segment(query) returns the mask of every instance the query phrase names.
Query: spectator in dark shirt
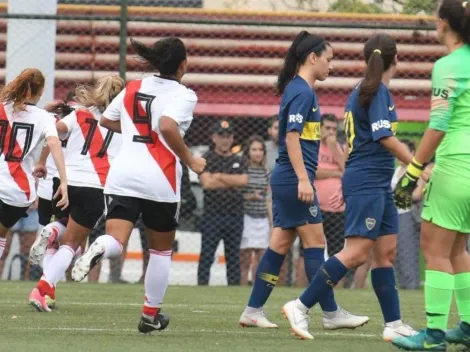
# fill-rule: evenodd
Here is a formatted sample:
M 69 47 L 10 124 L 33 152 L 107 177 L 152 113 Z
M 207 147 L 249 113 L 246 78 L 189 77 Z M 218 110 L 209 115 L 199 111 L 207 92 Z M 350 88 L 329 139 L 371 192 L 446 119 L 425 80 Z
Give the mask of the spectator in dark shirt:
M 201 250 L 198 271 L 198 285 L 208 285 L 210 276 L 210 269 L 213 262 L 215 253 L 220 241 L 224 241 L 227 275 L 227 281 L 229 285 L 240 285 L 240 243 L 243 230 L 243 198 L 242 189 L 248 182 L 248 176 L 240 158 L 232 153 L 231 149 L 233 142 L 233 129 L 227 121 L 218 121 L 213 128 L 212 140 L 214 147 L 203 156 L 207 162 L 205 171 L 200 176 L 201 185 L 204 191 L 204 200 L 203 213 L 200 226 L 202 235 Z

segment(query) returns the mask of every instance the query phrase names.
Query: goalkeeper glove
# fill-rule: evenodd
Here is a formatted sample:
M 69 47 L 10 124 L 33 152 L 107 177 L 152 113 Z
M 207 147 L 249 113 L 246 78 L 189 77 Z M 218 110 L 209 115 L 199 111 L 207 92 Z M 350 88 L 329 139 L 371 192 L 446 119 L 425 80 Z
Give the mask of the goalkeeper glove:
M 424 164 L 419 163 L 414 157 L 412 161 L 408 166 L 405 175 L 399 180 L 394 192 L 394 197 L 396 206 L 401 209 L 407 209 L 411 208 L 412 204 L 412 194 L 422 173 L 424 169 Z

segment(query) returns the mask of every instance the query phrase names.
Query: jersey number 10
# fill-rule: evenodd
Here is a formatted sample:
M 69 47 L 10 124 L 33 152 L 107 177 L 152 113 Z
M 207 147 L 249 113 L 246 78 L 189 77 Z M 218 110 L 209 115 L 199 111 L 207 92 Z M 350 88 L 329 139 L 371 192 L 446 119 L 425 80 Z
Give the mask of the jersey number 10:
M 13 122 L 10 135 L 9 136 L 9 140 L 6 140 L 9 124 L 8 120 L 0 120 L 0 156 L 6 150 L 5 161 L 10 162 L 22 162 L 24 158 L 29 151 L 32 142 L 34 129 L 34 125 L 32 124 L 17 122 Z M 19 130 L 25 130 L 24 145 L 22 150 L 17 142 L 17 138 Z

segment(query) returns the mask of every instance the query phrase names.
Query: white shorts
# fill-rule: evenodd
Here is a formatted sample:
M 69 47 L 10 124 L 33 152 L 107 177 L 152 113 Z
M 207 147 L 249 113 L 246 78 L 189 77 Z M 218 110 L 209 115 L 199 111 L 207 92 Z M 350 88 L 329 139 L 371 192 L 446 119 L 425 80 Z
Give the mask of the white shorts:
M 268 218 L 253 218 L 248 215 L 244 215 L 244 227 L 241 242 L 240 249 L 246 249 L 250 248 L 261 249 L 266 249 L 269 245 L 270 233 L 270 229 L 269 222 Z
M 54 177 L 48 175 L 45 179 L 39 179 L 38 184 L 37 192 L 37 196 L 43 199 L 50 200 L 52 200 L 53 194 L 53 183 L 52 178 Z

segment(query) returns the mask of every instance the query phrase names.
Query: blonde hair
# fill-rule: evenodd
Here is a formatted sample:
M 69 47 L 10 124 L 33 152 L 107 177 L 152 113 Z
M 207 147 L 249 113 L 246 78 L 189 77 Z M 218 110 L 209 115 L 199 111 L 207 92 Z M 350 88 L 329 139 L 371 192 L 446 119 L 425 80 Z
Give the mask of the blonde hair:
M 4 103 L 13 103 L 13 111 L 23 111 L 26 109 L 25 104 L 29 100 L 36 98 L 42 94 L 45 82 L 45 78 L 40 70 L 33 68 L 29 68 L 24 70 L 12 81 L 3 88 L 0 93 L 0 100 Z
M 75 90 L 75 101 L 85 107 L 89 107 L 96 106 L 100 111 L 104 111 L 111 102 L 120 92 L 123 89 L 125 84 L 123 79 L 117 75 L 108 75 L 110 76 L 105 76 L 99 79 L 94 86 L 80 85 Z

